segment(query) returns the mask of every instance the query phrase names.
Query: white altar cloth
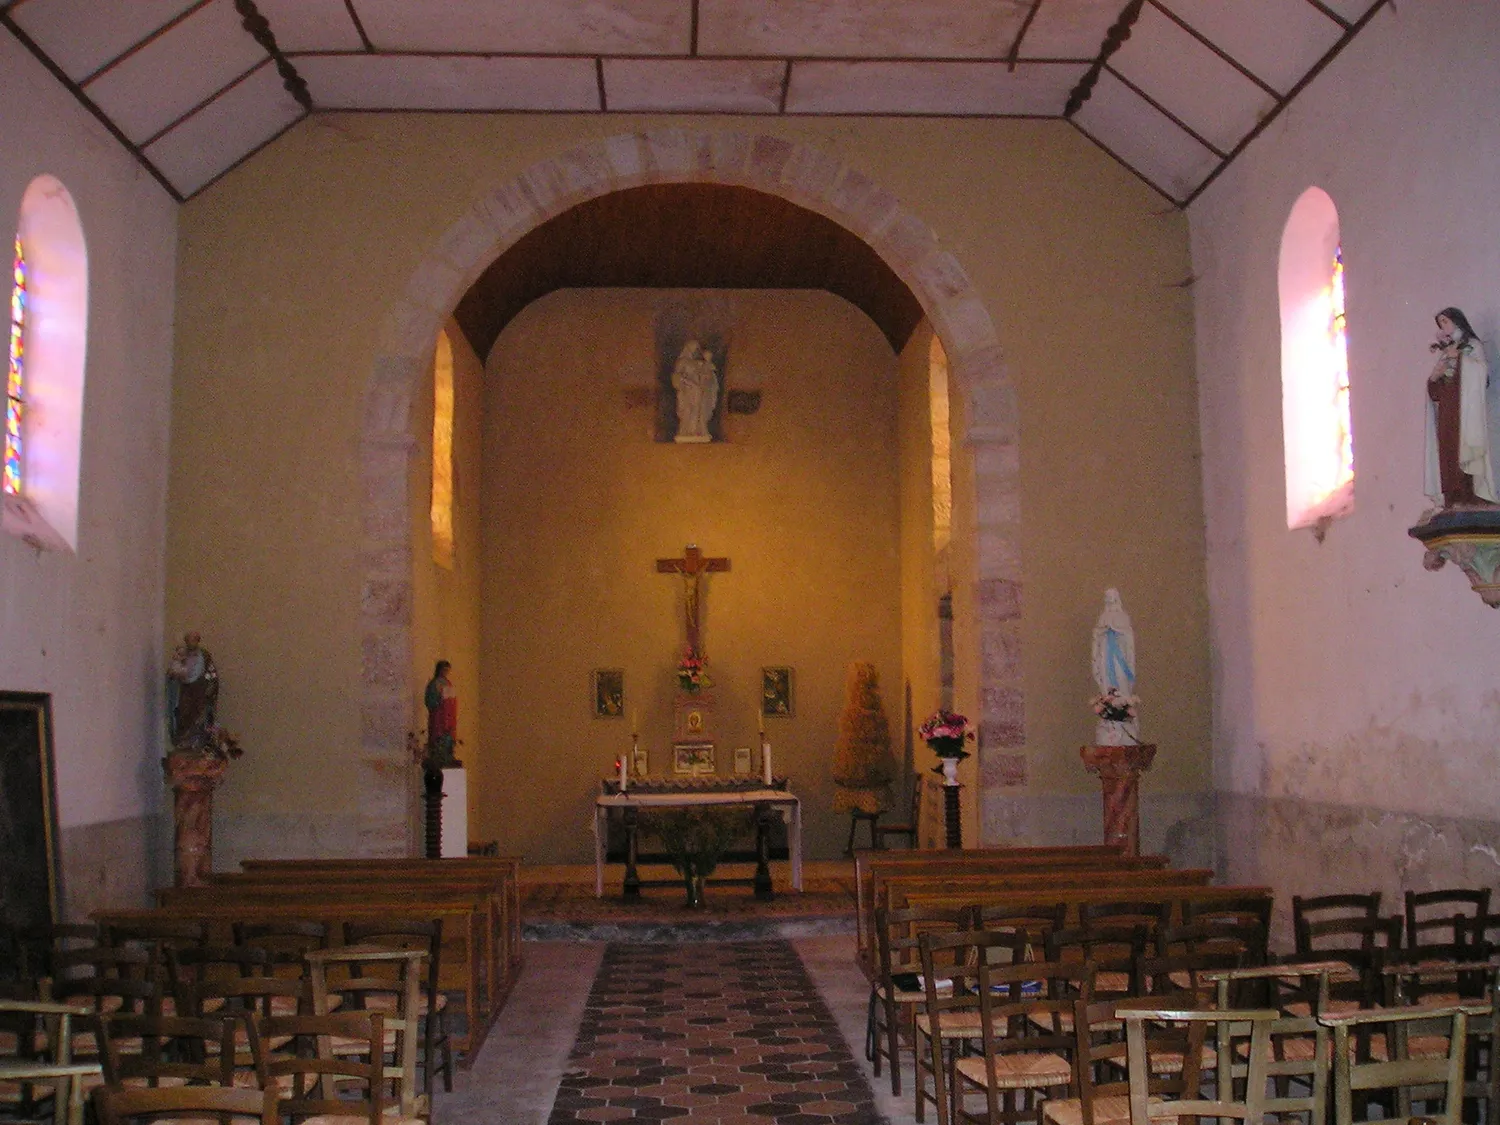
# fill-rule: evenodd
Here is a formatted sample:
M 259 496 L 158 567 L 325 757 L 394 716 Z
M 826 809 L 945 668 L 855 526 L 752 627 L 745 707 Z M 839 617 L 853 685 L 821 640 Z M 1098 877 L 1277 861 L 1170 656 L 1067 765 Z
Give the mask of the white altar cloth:
M 596 860 L 596 897 L 603 897 L 608 813 L 610 809 L 636 809 L 767 804 L 775 808 L 788 824 L 788 842 L 793 888 L 799 892 L 803 888 L 801 847 L 802 823 L 800 799 L 785 789 L 756 789 L 730 792 L 642 792 L 630 790 L 623 794 L 600 794 L 595 801 L 594 827 Z

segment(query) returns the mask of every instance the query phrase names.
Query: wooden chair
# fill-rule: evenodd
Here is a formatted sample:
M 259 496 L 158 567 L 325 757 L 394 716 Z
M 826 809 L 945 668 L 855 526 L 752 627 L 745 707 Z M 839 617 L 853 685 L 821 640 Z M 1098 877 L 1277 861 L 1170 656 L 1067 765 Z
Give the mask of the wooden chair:
M 907 821 L 880 825 L 877 821 L 872 824 L 873 846 L 877 849 L 886 850 L 888 837 L 906 837 L 907 848 L 914 849 L 918 847 L 920 815 L 925 778 L 919 774 L 909 778 L 910 801 Z
M 425 1014 L 422 1018 L 420 1049 L 423 1061 L 423 1091 L 430 1097 L 433 1091 L 433 1077 L 436 1057 L 441 1054 L 444 1092 L 452 1092 L 452 1050 L 447 1018 L 448 997 L 439 987 L 443 926 L 441 918 L 426 922 L 397 920 L 378 923 L 345 922 L 343 940 L 349 945 L 368 943 L 396 948 L 425 950 L 428 957 L 425 980 L 422 986 Z M 371 998 L 373 1003 L 389 1014 L 393 1010 L 394 996 Z
M 385 1061 L 385 1017 L 378 1011 L 343 1011 L 329 1015 L 274 1017 L 264 1022 L 266 1035 L 298 1044 L 294 1051 L 270 1053 L 265 1063 L 266 1085 L 279 1090 L 278 1109 L 291 1122 L 345 1118 L 364 1121 L 369 1125 L 415 1125 L 419 1119 L 393 1113 L 399 1107 L 388 1100 L 387 1089 L 389 1077 Z M 349 1049 L 337 1050 L 335 1044 L 347 1044 Z
M 1294 947 L 1299 959 L 1309 959 L 1314 953 L 1306 928 L 1310 923 L 1338 918 L 1370 919 L 1379 918 L 1381 892 L 1332 894 L 1320 896 L 1292 896 L 1292 912 Z
M 383 1074 L 396 1085 L 395 1113 L 406 1120 L 430 1117 L 430 1099 L 419 1091 L 416 1079 L 420 1020 L 424 1009 L 421 993 L 426 950 L 402 950 L 365 944 L 310 952 L 307 956 L 315 1015 L 329 1015 L 331 997 L 337 994 L 343 999 L 341 1011 L 372 1011 L 382 1015 L 382 1048 L 389 1056 Z M 362 1041 L 334 1037 L 330 1043 L 334 1054 L 361 1054 L 367 1049 Z M 394 975 L 383 975 L 386 969 L 394 969 Z
M 121 1014 L 94 1016 L 96 1040 L 100 1043 L 104 1082 L 111 1086 L 159 1087 L 163 1086 L 204 1085 L 233 1086 L 237 1015 L 220 1018 L 155 1017 Z M 258 1053 L 258 1039 L 253 1022 L 247 1022 L 244 1033 Z
M 1355 1095 L 1381 1089 L 1392 1092 L 1396 1116 L 1379 1120 L 1410 1119 L 1413 1090 L 1421 1094 L 1434 1087 L 1440 1089 L 1444 1107 L 1441 1114 L 1424 1113 L 1423 1117 L 1440 1125 L 1459 1125 L 1464 1091 L 1464 1059 L 1470 1010 L 1463 1005 L 1444 1008 L 1415 1007 L 1374 1009 L 1320 1017 L 1334 1032 L 1335 1125 L 1353 1125 Z M 1417 1057 L 1408 1050 L 1413 1037 L 1406 1033 L 1412 1024 L 1427 1025 L 1439 1020 L 1446 1024 L 1447 1051 L 1428 1058 Z M 1355 1031 L 1381 1031 L 1387 1047 L 1387 1058 L 1367 1061 L 1359 1058 L 1352 1045 Z M 1487 1005 L 1473 1009 L 1488 1013 Z
M 1131 1125 L 1150 1125 L 1167 1113 L 1177 1118 L 1214 1117 L 1239 1119 L 1247 1125 L 1261 1125 L 1265 1112 L 1268 1064 L 1270 1057 L 1270 1027 L 1280 1014 L 1273 1009 L 1188 1010 L 1132 1004 L 1116 1006 L 1116 1016 L 1125 1024 Z M 1228 1061 L 1242 1052 L 1247 1061 L 1242 1098 L 1234 1098 L 1234 1082 L 1218 1079 L 1213 1098 L 1205 1097 L 1199 1060 L 1210 1028 L 1217 1058 Z M 1182 1031 L 1186 1049 L 1176 1098 L 1153 1096 L 1167 1070 L 1152 1058 L 1157 1043 L 1170 1040 L 1172 1031 Z
M 82 1007 L 91 1015 L 120 1013 L 156 1017 L 163 1015 L 165 979 L 155 948 L 100 948 L 61 954 L 57 958 L 66 964 L 69 974 L 53 981 L 53 997 L 60 1002 Z M 98 1061 L 102 1053 L 91 1024 L 74 1031 L 71 1049 L 75 1057 Z M 73 976 L 70 970 L 88 968 L 89 975 Z
M 877 959 L 870 993 L 867 1020 L 866 1052 L 873 1064 L 875 1076 L 880 1077 L 883 1059 L 889 1061 L 892 1096 L 900 1096 L 900 1045 L 903 1029 L 909 1042 L 915 1042 L 915 1018 L 917 1011 L 925 1002 L 926 994 L 918 979 L 921 966 L 919 940 L 923 932 L 956 932 L 970 929 L 973 915 L 970 909 L 934 909 L 919 907 L 892 910 L 882 906 L 876 910 Z
M 1225 920 L 1201 921 L 1161 927 L 1156 932 L 1156 954 L 1163 957 L 1184 954 L 1206 953 L 1217 954 L 1231 953 L 1238 956 L 1242 967 L 1266 964 L 1269 959 L 1268 933 L 1260 923 L 1252 920 Z
M 1024 930 L 1029 939 L 1039 946 L 1044 943 L 1046 935 L 1064 927 L 1067 908 L 1065 903 L 1037 904 L 1029 906 L 981 905 L 976 908 L 974 919 L 974 929 L 996 931 L 1011 931 Z
M 186 1014 L 190 1011 L 189 992 L 214 978 L 229 979 L 271 975 L 272 955 L 266 950 L 249 946 L 217 946 L 205 945 L 170 949 L 166 950 L 167 980 L 176 1013 Z M 212 1006 L 199 1014 L 208 1015 L 214 1010 L 213 1000 L 205 999 Z
M 17 1043 L 42 1044 L 42 1049 L 0 1058 L 0 1084 L 19 1084 L 21 1096 L 18 1106 L 29 1114 L 34 1108 L 33 1086 L 50 1086 L 53 1091 L 53 1113 L 55 1125 L 83 1125 L 86 1083 L 99 1077 L 101 1069 L 97 1062 L 75 1062 L 72 1057 L 74 1034 L 73 1021 L 87 1017 L 87 1008 L 39 1001 L 0 1000 L 0 1014 L 24 1028 Z M 37 1025 L 46 1028 L 39 1033 Z
M 1094 993 L 1099 999 L 1118 998 L 1140 994 L 1140 984 L 1137 971 L 1147 943 L 1147 929 L 1139 924 L 1120 924 L 1101 927 L 1085 925 L 1056 929 L 1044 935 L 1045 959 L 1050 962 L 1091 962 L 1095 968 Z
M 305 954 L 311 950 L 328 948 L 331 943 L 328 923 L 321 921 L 302 919 L 284 919 L 276 921 L 256 922 L 235 921 L 231 927 L 235 946 L 250 946 L 266 950 L 277 965 L 296 966 L 297 975 L 301 975 Z
M 275 1089 L 249 1089 L 215 1086 L 186 1086 L 173 1088 L 131 1089 L 103 1086 L 95 1093 L 95 1105 L 100 1125 L 125 1125 L 136 1120 L 144 1123 L 183 1117 L 200 1123 L 211 1115 L 219 1115 L 219 1121 L 227 1122 L 234 1118 L 257 1120 L 263 1125 L 280 1125 Z
M 926 1102 L 932 1101 L 940 1125 L 950 1120 L 951 1064 L 959 1051 L 980 1039 L 978 971 L 979 963 L 1024 963 L 1031 942 L 1025 930 L 978 930 L 949 933 L 924 933 L 918 936 L 925 998 L 923 1009 L 916 1014 L 914 1052 L 916 1120 L 923 1121 Z M 932 1075 L 932 1092 L 928 1093 L 926 1076 Z
M 1456 917 L 1481 918 L 1488 914 L 1491 895 L 1490 888 L 1450 888 L 1421 892 L 1407 891 L 1405 895 L 1405 939 L 1403 950 L 1408 960 L 1438 959 L 1459 960 L 1463 955 Z
M 207 926 L 203 921 L 168 917 L 143 916 L 128 922 L 113 922 L 104 927 L 104 944 L 114 948 L 145 947 L 164 951 L 169 948 L 181 948 L 206 944 L 208 935 Z
M 1349 1011 L 1362 1007 L 1373 1007 L 1383 1000 L 1382 972 L 1386 964 L 1400 954 L 1403 922 L 1400 917 L 1376 917 L 1344 915 L 1303 921 L 1300 927 L 1298 959 L 1317 962 L 1333 960 L 1342 962 L 1355 972 L 1353 977 L 1331 979 L 1332 994 L 1330 1005 L 1331 1011 Z
M 981 1055 L 957 1058 L 953 1063 L 953 1123 L 984 1122 L 988 1125 L 1014 1125 L 1038 1120 L 1041 1110 L 1036 1096 L 1041 1092 L 1071 1094 L 1075 1075 L 1071 1054 L 1075 1044 L 1073 1026 L 1076 1004 L 1089 1001 L 1094 973 L 1091 963 L 1034 962 L 1011 965 L 991 965 L 981 959 L 977 968 L 981 1033 Z M 983 1117 L 967 1111 L 965 1102 L 971 1088 L 984 1092 L 985 1110 Z

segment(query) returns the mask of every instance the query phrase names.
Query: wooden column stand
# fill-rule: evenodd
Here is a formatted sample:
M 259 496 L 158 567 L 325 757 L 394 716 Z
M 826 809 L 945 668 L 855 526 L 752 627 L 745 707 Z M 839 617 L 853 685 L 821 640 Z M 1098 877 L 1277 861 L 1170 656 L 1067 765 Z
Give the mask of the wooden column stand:
M 423 775 L 425 822 L 425 857 L 429 859 L 441 858 L 443 782 L 442 770 L 429 760 L 424 764 Z
M 208 885 L 212 867 L 212 814 L 213 792 L 222 781 L 228 763 L 224 759 L 205 754 L 174 751 L 163 759 L 164 776 L 174 795 L 175 847 L 175 886 L 180 887 L 200 887 Z
M 966 753 L 958 755 L 947 755 L 942 757 L 940 768 L 943 777 L 946 842 L 945 846 L 950 849 L 962 848 L 961 833 L 960 791 L 962 787 L 957 777 L 958 765 L 961 759 L 970 756 Z
M 1152 765 L 1156 751 L 1156 744 L 1134 744 L 1130 745 L 1081 746 L 1080 754 L 1086 769 L 1101 778 L 1104 840 L 1106 844 L 1122 846 L 1125 856 L 1140 855 L 1139 796 L 1140 775 Z

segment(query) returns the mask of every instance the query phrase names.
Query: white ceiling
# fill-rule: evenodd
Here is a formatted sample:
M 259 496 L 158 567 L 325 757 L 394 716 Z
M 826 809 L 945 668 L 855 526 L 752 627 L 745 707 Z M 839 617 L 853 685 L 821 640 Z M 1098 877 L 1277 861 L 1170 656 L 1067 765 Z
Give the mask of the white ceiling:
M 1066 118 L 1173 202 L 1186 204 L 1387 0 L 525 0 L 0 0 L 0 23 L 33 49 L 179 199 L 190 197 L 308 114 L 322 111 L 609 112 Z M 1110 31 L 1122 18 L 1134 24 L 1117 48 Z

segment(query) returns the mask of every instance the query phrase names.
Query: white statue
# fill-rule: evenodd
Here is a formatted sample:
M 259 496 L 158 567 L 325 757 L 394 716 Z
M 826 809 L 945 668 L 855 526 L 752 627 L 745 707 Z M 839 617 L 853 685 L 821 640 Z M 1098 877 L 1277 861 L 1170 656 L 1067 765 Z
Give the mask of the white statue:
M 675 392 L 678 426 L 675 441 L 682 442 L 702 443 L 713 441 L 709 428 L 718 402 L 719 380 L 712 352 L 702 348 L 696 339 L 690 339 L 683 346 L 672 372 L 671 381 Z
M 1096 738 L 1100 746 L 1139 741 L 1139 722 L 1136 710 L 1135 686 L 1136 680 L 1134 635 L 1130 620 L 1123 606 L 1118 590 L 1111 588 L 1105 591 L 1104 607 L 1092 631 L 1092 671 L 1100 696 L 1094 707 L 1099 720 Z M 1117 703 L 1106 702 L 1112 694 Z

